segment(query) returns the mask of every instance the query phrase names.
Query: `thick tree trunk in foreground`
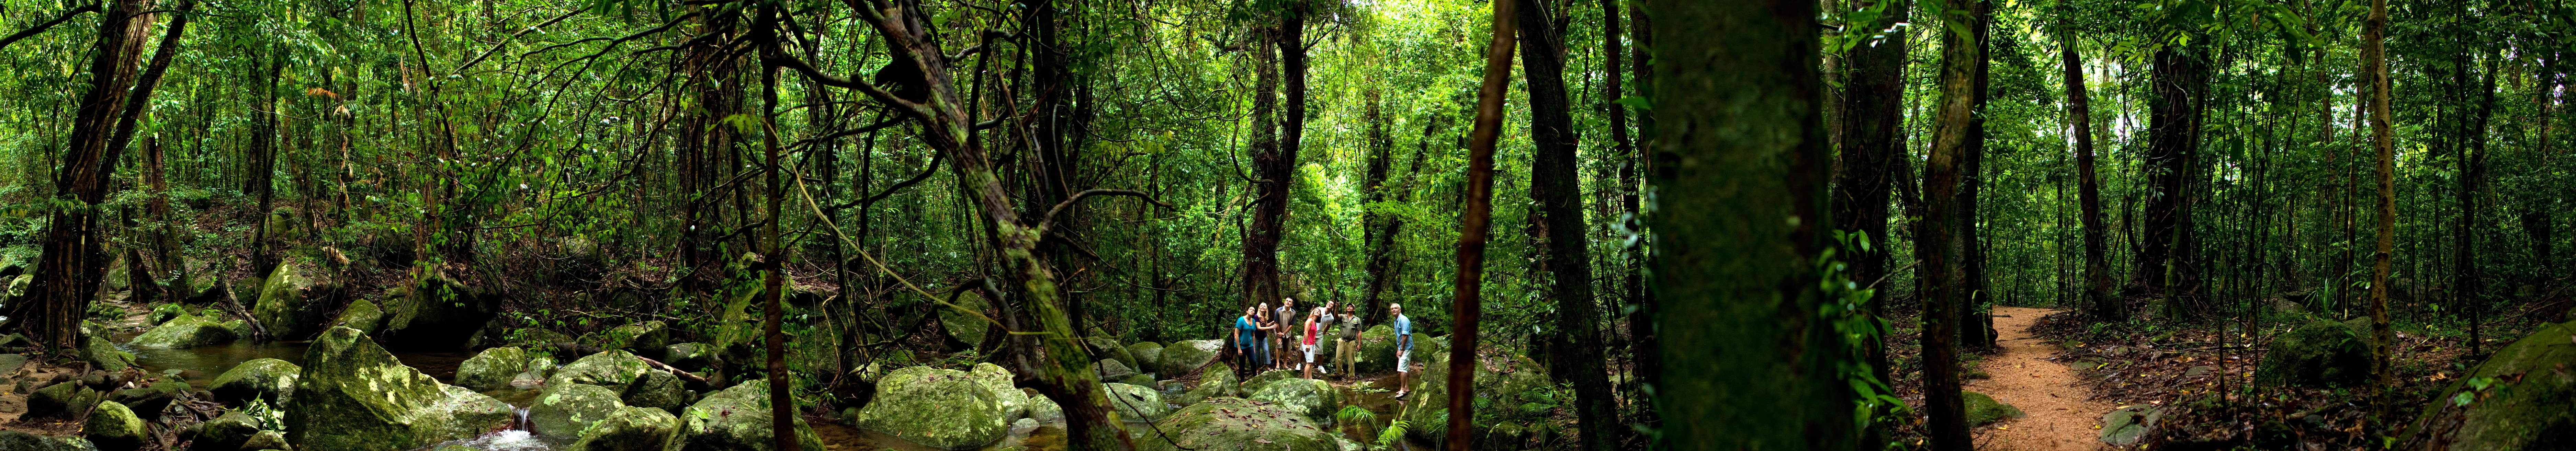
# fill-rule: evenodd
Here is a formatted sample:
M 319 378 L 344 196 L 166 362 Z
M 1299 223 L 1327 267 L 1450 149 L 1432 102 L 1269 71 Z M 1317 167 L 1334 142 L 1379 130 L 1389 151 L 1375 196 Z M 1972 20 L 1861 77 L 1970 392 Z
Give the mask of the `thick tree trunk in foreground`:
M 2150 112 L 2149 148 L 2144 173 L 2151 181 L 2153 192 L 2145 209 L 2143 237 L 2130 283 L 2124 296 L 2172 297 L 2169 274 L 2181 230 L 2190 189 L 2190 178 L 2199 137 L 2200 109 L 2207 85 L 2208 67 L 2199 47 L 2169 45 L 2155 52 L 2151 74 L 2154 96 Z
M 1653 83 L 1653 113 L 1662 129 L 1655 138 L 1652 178 L 1659 194 L 1653 275 L 1657 295 L 1665 300 L 1655 318 L 1661 325 L 1666 371 L 1657 394 L 1667 424 L 1695 426 L 1665 428 L 1664 444 L 1677 449 L 1857 449 L 1852 392 L 1838 372 L 1847 353 L 1836 329 L 1816 317 L 1824 297 L 1811 262 L 1827 247 L 1829 152 L 1822 122 L 1817 40 L 1783 37 L 1812 35 L 1817 9 L 1813 0 L 1656 3 L 1659 21 L 1696 25 L 1663 30 L 1653 48 L 1664 75 Z
M 2393 337 L 2387 305 L 2390 293 L 2387 281 L 2391 272 L 2395 219 L 2395 193 L 2393 189 L 2394 151 L 2390 112 L 2390 84 L 2385 52 L 2387 17 L 2386 0 L 2372 0 L 2370 15 L 2366 19 L 2363 54 L 2366 82 L 2370 85 L 2369 120 L 2377 163 L 2378 205 L 2378 226 L 2368 309 L 2372 318 L 2375 349 L 2387 349 Z M 2393 386 L 2393 375 L 2389 367 L 2388 352 L 2375 353 L 2372 370 L 2376 382 L 2372 397 L 2374 418 L 2387 411 L 2387 387 Z
M 1514 45 L 1516 1 L 1493 1 L 1492 34 L 1486 52 L 1477 108 L 1470 137 L 1468 177 L 1460 218 L 1460 239 L 1456 253 L 1457 268 L 1453 286 L 1452 327 L 1448 380 L 1437 382 L 1447 384 L 1447 408 L 1449 412 L 1445 448 L 1451 451 L 1471 451 L 1474 442 L 1471 425 L 1474 415 L 1458 412 L 1474 412 L 1473 401 L 1473 376 L 1477 367 L 1478 329 L 1481 312 L 1481 289 L 1484 253 L 1489 236 L 1495 147 L 1500 131 Z
M 1581 191 L 1577 143 L 1564 78 L 1564 42 L 1560 32 L 1547 21 L 1552 16 L 1541 0 L 1516 0 L 1520 54 L 1530 102 L 1530 132 L 1534 145 L 1529 193 L 1543 219 L 1547 255 L 1544 266 L 1551 274 L 1550 296 L 1556 303 L 1556 326 L 1559 338 L 1551 355 L 1551 372 L 1572 384 L 1576 392 L 1575 408 L 1581 428 L 1577 429 L 1579 449 L 1606 451 L 1614 447 L 1608 426 L 1618 424 L 1603 360 L 1587 238 L 1588 229 Z
M 2094 148 L 2088 90 L 2085 80 L 2076 35 L 2071 19 L 2072 10 L 2061 10 L 2059 29 L 2064 86 L 2068 101 L 2068 131 L 2075 136 L 2076 164 L 2078 168 L 2080 213 L 2083 230 L 2085 255 L 2083 305 L 2096 321 L 2116 321 L 2126 318 L 2124 303 L 2112 299 L 2112 279 L 2107 260 L 2106 232 L 2103 222 L 2099 179 Z
M 1252 110 L 1254 126 L 1250 155 L 1255 196 L 1248 207 L 1254 214 L 1243 235 L 1242 285 L 1246 303 L 1277 303 L 1280 295 L 1277 253 L 1282 238 L 1290 193 L 1289 174 L 1293 169 L 1293 159 L 1285 157 L 1278 134 L 1277 94 L 1280 77 L 1273 63 L 1281 46 L 1274 44 L 1283 39 L 1277 30 L 1255 31 L 1255 69 L 1257 77 Z
M 1979 69 L 1985 60 L 1982 43 L 1972 27 L 1944 27 L 1940 98 L 1924 176 L 1923 215 L 1917 246 L 1922 260 L 1918 280 L 1925 315 L 1922 356 L 1930 446 L 1938 451 L 1963 451 L 1972 449 L 1964 412 L 1960 376 L 1957 365 L 1964 308 L 1971 296 L 1954 239 L 1957 223 L 1965 218 L 1954 212 L 1965 154 L 1975 150 L 1977 126 L 1973 117 L 1980 97 L 1976 90 Z M 1963 0 L 1949 0 L 1952 4 L 1942 13 L 1941 23 L 1977 21 L 1975 8 L 1957 4 Z
M 63 205 L 53 208 L 39 266 L 29 293 L 37 298 L 34 315 L 13 315 L 30 319 L 30 335 L 59 349 L 77 348 L 78 330 L 90 297 L 98 290 L 106 261 L 96 206 L 104 200 L 121 149 L 110 145 L 118 123 L 124 120 L 137 72 L 137 66 L 153 15 L 145 12 L 151 6 L 141 0 L 121 0 L 109 6 L 101 20 L 96 49 L 89 65 L 90 84 L 76 113 L 62 170 L 57 174 L 55 199 Z

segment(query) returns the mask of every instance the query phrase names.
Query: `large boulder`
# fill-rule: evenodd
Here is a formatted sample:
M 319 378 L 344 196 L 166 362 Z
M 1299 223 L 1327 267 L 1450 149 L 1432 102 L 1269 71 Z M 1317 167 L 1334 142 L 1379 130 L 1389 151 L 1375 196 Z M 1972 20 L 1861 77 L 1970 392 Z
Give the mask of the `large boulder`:
M 986 318 L 970 314 L 945 306 L 933 306 L 937 312 L 938 320 L 950 340 L 970 347 L 980 345 L 989 332 L 991 324 Z M 978 290 L 966 290 L 955 296 L 953 304 L 979 312 L 987 311 L 991 307 Z
M 262 423 L 259 419 L 241 411 L 236 410 L 226 412 L 217 418 L 196 424 L 188 434 L 192 443 L 191 450 L 215 450 L 228 451 L 244 449 L 240 446 L 262 430 Z
M 969 372 L 974 379 L 995 395 L 996 406 L 1002 410 L 1004 419 L 1015 419 L 1026 417 L 1029 412 L 1029 396 L 1014 386 L 1014 375 L 1006 369 L 991 363 L 978 363 Z
M 1275 405 L 1266 405 L 1240 398 L 1220 397 L 1183 408 L 1160 421 L 1152 428 L 1141 428 L 1135 443 L 1139 451 L 1177 451 L 1182 450 L 1207 451 L 1330 451 L 1338 449 L 1329 432 L 1301 415 L 1287 411 Z
M 680 415 L 681 427 L 668 451 L 775 451 L 769 391 L 766 380 L 754 380 L 711 394 L 695 403 Z M 795 428 L 802 451 L 824 451 L 825 447 L 821 440 L 801 418 L 794 418 Z
M 545 381 L 548 386 L 567 384 L 588 384 L 609 387 L 624 387 L 652 368 L 642 360 L 624 350 L 609 350 L 583 357 L 559 368 Z
M 109 329 L 95 322 L 83 321 L 80 339 L 84 342 L 79 351 L 80 359 L 93 365 L 94 369 L 112 372 L 120 372 L 133 365 L 136 357 L 131 353 L 118 349 L 111 340 Z
M 2419 416 L 2405 432 L 2397 449 L 2487 449 L 2512 450 L 2563 449 L 2576 442 L 2576 335 L 2576 322 L 2540 326 L 2531 334 L 2500 349 L 2469 372 L 2468 376 L 2452 383 L 2420 411 Z
M 1250 394 L 1247 399 L 1269 402 L 1286 411 L 1306 416 L 1317 423 L 1329 424 L 1340 406 L 1339 393 L 1328 382 L 1312 379 L 1293 378 L 1265 384 L 1257 391 Z
M 1031 390 L 1025 390 L 1021 391 L 1028 399 L 1028 409 L 1027 418 L 1042 423 L 1052 423 L 1061 421 L 1066 418 L 1061 406 L 1042 394 L 1038 394 Z
M 252 309 L 253 317 L 273 336 L 283 339 L 299 339 L 313 334 L 318 330 L 327 307 L 318 304 L 333 287 L 331 276 L 301 259 L 290 258 L 278 263 L 261 286 L 256 303 Z
M 2256 370 L 2255 382 L 2259 384 L 2322 387 L 2339 387 L 2356 385 L 2368 381 L 2373 355 L 2364 332 L 2357 330 L 2347 323 L 2328 321 L 2312 321 L 2274 339 Z
M 1179 405 L 1193 405 L 1211 398 L 1224 397 L 1238 397 L 1240 393 L 1240 384 L 1230 366 L 1222 362 L 1217 362 L 1209 365 L 1203 373 L 1197 385 L 1191 388 L 1175 399 Z
M 167 406 L 185 396 L 193 389 L 185 382 L 173 378 L 152 383 L 148 386 L 114 391 L 108 396 L 108 400 L 121 404 L 136 412 L 145 419 L 158 419 Z
M 614 412 L 625 407 L 621 402 L 618 392 L 604 387 L 585 384 L 563 384 L 549 386 L 539 393 L 529 408 L 529 431 L 537 435 L 556 436 L 574 436 Z
M 664 451 L 680 427 L 677 417 L 667 411 L 645 407 L 625 407 L 616 410 L 581 432 L 580 437 L 571 447 L 571 451 Z
M 1121 383 L 1109 383 L 1102 386 L 1112 408 L 1124 419 L 1147 421 L 1156 421 L 1168 415 L 1170 409 L 1161 398 L 1160 393 L 1150 387 Z
M 514 377 L 527 370 L 531 359 L 530 353 L 522 348 L 513 346 L 486 349 L 460 363 L 454 378 L 456 385 L 482 391 L 495 390 L 508 387 Z
M 622 389 L 620 397 L 624 404 L 631 407 L 641 407 L 662 409 L 666 412 L 676 412 L 686 407 L 693 400 L 695 394 L 686 388 L 686 383 L 670 372 L 655 370 L 646 372 Z
M 708 344 L 690 342 L 673 344 L 665 347 L 663 351 L 664 358 L 660 360 L 666 364 L 688 371 L 697 371 L 710 367 L 713 362 L 713 355 Z
M 97 404 L 84 424 L 85 437 L 104 451 L 128 451 L 140 448 L 149 437 L 144 421 L 125 405 L 112 401 L 105 401 Z
M 1301 373 L 1291 370 L 1271 370 L 1261 372 L 1253 377 L 1241 382 L 1240 391 L 1247 394 L 1258 392 L 1270 383 L 1298 378 Z
M 895 436 L 921 445 L 943 449 L 970 449 L 990 444 L 1003 438 L 1008 432 L 1008 417 L 996 394 L 975 376 L 966 372 L 925 367 L 907 367 L 894 370 L 878 381 L 874 396 L 853 420 L 855 426 Z
M 235 333 L 234 329 L 223 323 L 207 317 L 190 314 L 181 314 L 153 328 L 129 341 L 129 345 L 139 347 L 181 349 L 229 343 L 239 338 Z
M 1093 368 L 1096 372 L 1098 377 L 1103 380 L 1114 380 L 1124 378 L 1128 376 L 1139 374 L 1136 370 L 1117 359 L 1102 359 L 1094 364 Z
M 380 330 L 383 323 L 384 312 L 375 302 L 365 299 L 357 299 L 344 308 L 338 318 L 333 321 L 334 325 L 341 327 L 348 327 L 372 334 Z
M 1355 365 L 1362 374 L 1370 374 L 1394 371 L 1397 344 L 1392 327 L 1385 324 L 1380 324 L 1362 331 L 1360 361 Z M 1415 352 L 1422 351 L 1422 336 L 1416 334 Z
M 209 389 L 216 399 L 228 403 L 240 403 L 252 399 L 262 399 L 273 405 L 284 405 L 294 392 L 303 369 L 298 365 L 274 358 L 262 358 L 244 362 L 224 372 L 211 383 Z
M 408 450 L 450 440 L 467 438 L 507 428 L 515 417 L 513 407 L 467 388 L 441 384 L 431 377 L 401 363 L 357 329 L 333 327 L 311 343 L 294 392 L 286 407 L 286 429 L 297 449 L 372 451 Z
M 1471 379 L 1475 392 L 1468 395 L 1491 400 L 1493 406 L 1521 406 L 1534 402 L 1553 404 L 1542 389 L 1552 387 L 1553 383 L 1536 362 L 1525 356 L 1514 355 L 1486 364 L 1474 365 L 1475 373 Z M 1451 394 L 1445 382 L 1449 376 L 1448 365 L 1425 365 L 1421 371 L 1409 379 L 1413 393 L 1406 398 L 1407 402 L 1426 407 L 1409 409 L 1402 419 L 1418 426 L 1408 430 L 1408 436 L 1434 444 L 1442 442 L 1447 432 L 1439 427 L 1418 427 L 1439 423 Z M 1501 415 L 1511 420 L 1523 420 L 1513 415 L 1528 416 L 1529 412 L 1518 409 L 1500 409 Z M 1474 435 L 1487 435 L 1483 429 L 1492 425 L 1475 423 Z M 1417 342 L 1417 351 L 1429 341 Z
M 1158 358 L 1161 364 L 1157 372 L 1168 377 L 1179 377 L 1197 370 L 1215 360 L 1223 346 L 1222 340 L 1186 340 L 1173 343 L 1163 348 Z
M 1084 343 L 1094 358 L 1115 359 L 1129 368 L 1142 368 L 1138 361 L 1126 347 L 1119 344 L 1115 339 L 1103 337 L 1092 337 L 1084 339 Z
M 1153 342 L 1140 342 L 1126 346 L 1127 352 L 1136 359 L 1137 364 L 1135 368 L 1147 371 L 1158 371 L 1162 368 L 1160 355 L 1164 345 Z

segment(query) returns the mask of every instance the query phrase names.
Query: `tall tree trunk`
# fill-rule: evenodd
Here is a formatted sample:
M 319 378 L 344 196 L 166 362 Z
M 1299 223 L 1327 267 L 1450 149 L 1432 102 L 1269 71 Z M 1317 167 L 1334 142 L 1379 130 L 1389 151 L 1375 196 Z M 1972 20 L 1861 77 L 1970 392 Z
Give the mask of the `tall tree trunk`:
M 1971 94 L 1973 98 L 1967 133 L 1967 144 L 1960 153 L 1960 175 L 1953 226 L 1961 269 L 1958 275 L 1964 283 L 1959 305 L 1961 349 L 1982 351 L 1992 349 L 1994 337 L 1991 325 L 1991 315 L 1980 309 L 1992 300 L 1987 274 L 1987 250 L 1980 233 L 1979 193 L 1984 180 L 1983 164 L 1986 145 L 1986 108 L 1988 96 L 1990 59 L 1981 55 L 1989 55 L 1992 4 L 1990 0 L 1975 0 L 1973 6 L 1975 17 L 1971 27 L 1981 56 L 1975 63 Z
M 1277 252 L 1281 241 L 1291 185 L 1287 179 L 1294 163 L 1286 157 L 1278 134 L 1277 93 L 1281 76 L 1274 63 L 1278 50 L 1285 47 L 1275 43 L 1285 40 L 1282 32 L 1275 28 L 1256 32 L 1255 70 L 1258 74 L 1253 102 L 1254 130 L 1252 147 L 1254 198 L 1250 207 L 1254 216 L 1243 236 L 1242 284 L 1246 303 L 1278 303 L 1280 294 Z
M 1648 282 L 1644 276 L 1654 257 L 1652 235 L 1640 234 L 1642 243 L 1630 252 L 1630 263 L 1634 268 L 1629 274 L 1628 304 L 1637 307 L 1628 313 L 1627 324 L 1635 361 L 1633 370 L 1640 388 L 1660 386 L 1662 371 L 1661 345 L 1654 315 L 1660 303 L 1655 297 L 1647 295 Z M 1636 97 L 1654 98 L 1653 67 L 1651 53 L 1654 37 L 1651 21 L 1654 0 L 1628 0 L 1632 42 L 1629 61 L 1631 76 L 1637 87 Z M 1622 200 L 1638 231 L 1643 229 L 1642 183 L 1628 183 L 1633 190 Z M 1635 122 L 1638 139 L 1650 142 L 1657 137 L 1654 114 L 1641 111 Z M 1639 145 L 1627 163 L 1635 173 L 1653 172 L 1651 153 Z M 1630 421 L 1649 426 L 1661 425 L 1659 415 L 1650 408 Z
M 1977 79 L 1985 60 L 1984 46 L 1973 26 L 1948 25 L 1978 21 L 1976 7 L 1959 3 L 1972 0 L 1946 0 L 1949 4 L 1941 10 L 1943 63 L 1940 79 L 1941 92 L 1924 179 L 1924 214 L 1916 248 L 1922 261 L 1918 282 L 1924 309 L 1922 356 L 1930 446 L 1935 451 L 1965 451 L 1973 448 L 1965 418 L 1958 365 L 1963 313 L 1971 297 L 1955 239 L 1958 222 L 1966 218 L 1953 211 L 1957 206 L 1962 167 L 1976 147 L 1978 128 L 1973 117 L 1978 104 Z
M 2390 289 L 2387 283 L 2391 270 L 2395 225 L 2395 194 L 2393 186 L 2394 150 L 2390 111 L 2390 82 L 2385 53 L 2387 19 L 2386 0 L 2372 0 L 2371 10 L 2366 19 L 2363 56 L 2370 93 L 2369 119 L 2377 161 L 2378 209 L 2377 239 L 2370 290 L 2369 311 L 2372 318 L 2374 349 L 2386 349 L 2394 341 L 2387 307 Z M 2372 370 L 2376 382 L 2373 396 L 2373 419 L 2388 411 L 2387 388 L 2393 386 L 2393 375 L 2389 367 L 2389 352 L 2375 353 Z
M 1556 302 L 1557 349 L 1550 353 L 1551 371 L 1573 384 L 1578 422 L 1587 426 L 1577 430 L 1578 449 L 1606 451 L 1615 447 L 1607 426 L 1618 423 L 1601 351 L 1597 307 L 1594 302 L 1588 234 L 1581 188 L 1577 143 L 1564 78 L 1564 42 L 1560 30 L 1548 22 L 1554 16 L 1542 0 L 1516 0 L 1520 54 L 1529 99 L 1530 131 L 1534 145 L 1529 193 L 1544 221 L 1546 268 L 1551 274 L 1550 298 Z
M 2482 350 L 2482 328 L 2477 319 L 2485 305 L 2483 284 L 2476 259 L 2478 254 L 2475 248 L 2477 231 L 2480 226 L 2478 197 L 2482 192 L 2490 122 L 2494 105 L 2496 61 L 2498 49 L 2490 49 L 2482 77 L 2481 99 L 2473 121 L 2464 131 L 2468 133 L 2468 153 L 2461 162 L 2460 186 L 2456 194 L 2461 212 L 2456 232 L 2455 287 L 2459 306 L 2469 317 L 2471 355 L 2480 355 Z
M 276 141 L 279 114 L 273 114 L 277 108 L 277 86 L 286 63 L 288 50 L 282 47 L 269 49 L 269 63 L 265 71 L 259 72 L 265 81 L 256 95 L 262 112 L 254 113 L 258 118 L 252 130 L 250 149 L 249 177 L 245 178 L 243 192 L 258 200 L 257 222 L 252 231 L 251 250 L 254 270 L 266 274 L 275 263 L 274 255 L 270 250 L 267 233 L 273 205 L 275 164 L 278 157 Z
M 1836 328 L 1816 317 L 1825 299 L 1812 263 L 1828 246 L 1830 154 L 1820 115 L 1819 44 L 1812 36 L 1817 11 L 1814 0 L 1656 3 L 1658 19 L 1695 26 L 1663 30 L 1652 49 L 1669 77 L 1654 81 L 1653 115 L 1670 130 L 1655 137 L 1652 180 L 1658 191 L 1656 257 L 1652 265 L 1656 295 L 1667 300 L 1656 314 L 1663 336 L 1667 376 L 1656 392 L 1668 425 L 1721 426 L 1664 428 L 1664 443 L 1676 449 L 1851 449 L 1859 447 L 1853 395 L 1838 369 L 1852 363 Z
M 110 5 L 101 20 L 97 44 L 88 71 L 92 76 L 76 114 L 61 171 L 57 173 L 54 199 L 61 205 L 52 210 L 42 253 L 33 284 L 27 292 L 37 297 L 37 313 L 10 316 L 35 319 L 31 332 L 39 339 L 62 350 L 77 348 L 80 327 L 89 299 L 98 289 L 107 260 L 96 207 L 105 199 L 121 149 L 111 145 L 120 123 L 130 124 L 129 98 L 138 95 L 148 97 L 148 90 L 133 89 L 147 29 L 155 18 L 144 0 L 120 0 Z
M 1852 280 L 1876 281 L 1888 274 L 1888 257 L 1894 243 L 1888 233 L 1888 213 L 1891 194 L 1898 175 L 1895 169 L 1907 164 L 1903 140 L 1903 78 L 1909 32 L 1888 33 L 1880 43 L 1853 47 L 1848 58 L 1841 132 L 1845 134 L 1833 212 L 1840 229 L 1861 233 L 1873 247 L 1853 257 Z M 1883 8 L 1880 22 L 1850 25 L 1856 30 L 1882 31 L 1891 24 L 1908 21 L 1911 0 L 1862 0 L 1858 8 Z M 1880 380 L 1889 380 L 1886 344 L 1882 336 L 1867 348 L 1867 358 Z M 1872 317 L 1885 317 L 1887 293 L 1892 290 L 1874 291 L 1867 307 Z
M 762 140 L 765 150 L 763 163 L 766 170 L 765 208 L 762 234 L 761 259 L 758 265 L 763 278 L 764 332 L 768 394 L 773 440 L 772 451 L 802 450 L 794 424 L 797 417 L 785 352 L 787 336 L 782 331 L 784 287 L 782 274 L 789 257 L 784 251 L 779 225 L 784 192 L 781 180 L 780 149 L 775 124 L 777 93 L 776 70 L 762 70 L 766 101 L 762 113 L 764 130 L 768 135 Z
M 2124 296 L 2170 297 L 2169 276 L 2185 211 L 2193 169 L 2192 162 L 2199 138 L 2198 119 L 2208 75 L 2208 68 L 2200 47 L 2169 45 L 2155 52 L 2151 80 L 2155 97 L 2150 112 L 2149 149 L 2143 172 L 2152 182 L 2152 193 L 2145 208 L 2141 243 L 2131 281 Z
M 1381 209 L 1391 188 L 1386 186 L 1391 165 L 1393 143 L 1381 93 L 1373 88 L 1367 94 L 1365 110 L 1367 159 L 1363 190 L 1365 202 L 1363 209 L 1364 239 L 1366 258 L 1365 267 L 1369 277 L 1362 302 L 1355 309 L 1361 312 L 1378 312 L 1384 296 L 1394 281 L 1393 261 L 1394 239 L 1402 224 L 1400 217 L 1386 213 Z
M 2096 167 L 2088 92 L 2078 47 L 2079 43 L 2072 19 L 2072 7 L 2062 3 L 2058 25 L 2065 92 L 2068 100 L 2068 130 L 2075 137 L 2076 161 L 2078 168 L 2080 213 L 2084 236 L 2085 265 L 2083 303 L 2096 321 L 2118 321 L 2126 318 L 2125 303 L 2112 299 L 2112 280 L 2107 258 L 2106 235 L 2103 222 L 2099 178 Z
M 1514 45 L 1517 1 L 1493 1 L 1492 34 L 1486 52 L 1475 118 L 1471 130 L 1466 190 L 1460 215 L 1460 239 L 1455 256 L 1457 266 L 1453 286 L 1451 354 L 1448 358 L 1448 379 L 1437 383 L 1446 384 L 1448 417 L 1445 449 L 1452 451 L 1469 451 L 1473 449 L 1473 397 L 1462 394 L 1472 393 L 1477 365 L 1476 351 L 1480 346 L 1478 332 L 1481 310 L 1484 252 L 1489 238 L 1495 150 L 1500 131 Z

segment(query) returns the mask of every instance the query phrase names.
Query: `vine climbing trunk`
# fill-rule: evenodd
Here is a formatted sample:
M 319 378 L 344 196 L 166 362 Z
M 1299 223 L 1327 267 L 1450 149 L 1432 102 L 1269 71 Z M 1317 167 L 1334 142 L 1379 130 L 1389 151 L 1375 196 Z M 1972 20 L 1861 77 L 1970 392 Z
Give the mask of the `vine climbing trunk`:
M 1243 238 L 1242 284 L 1246 303 L 1276 303 L 1280 296 L 1277 254 L 1282 235 L 1291 187 L 1286 181 L 1294 159 L 1288 158 L 1278 135 L 1277 93 L 1281 78 L 1275 64 L 1282 32 L 1272 29 L 1255 31 L 1255 70 L 1258 74 L 1252 107 L 1254 127 L 1250 157 L 1253 162 L 1254 197 L 1249 207 L 1253 215 Z
M 1839 229 L 1858 234 L 1872 246 L 1866 252 L 1844 253 L 1853 261 L 1852 280 L 1875 281 L 1888 274 L 1888 255 L 1894 243 L 1888 233 L 1889 201 L 1899 173 L 1894 169 L 1907 164 L 1903 129 L 1904 75 L 1909 32 L 1886 33 L 1878 42 L 1851 47 L 1847 64 L 1843 114 L 1835 119 L 1845 122 L 1838 130 L 1844 134 L 1842 157 L 1832 200 Z M 1852 25 L 1853 29 L 1874 32 L 1908 21 L 1911 0 L 1866 0 L 1856 3 L 1855 8 L 1884 10 L 1878 22 Z M 1881 382 L 1891 380 L 1883 329 L 1866 347 L 1866 359 Z M 1885 317 L 1887 290 L 1874 290 L 1866 307 L 1872 317 Z M 1886 433 L 1885 428 L 1873 428 L 1873 437 Z
M 1863 448 L 1853 410 L 1857 398 L 1843 368 L 1859 365 L 1838 327 L 1818 318 L 1827 301 L 1817 260 L 1827 251 L 1831 226 L 1827 187 L 1832 178 L 1829 142 L 1823 122 L 1818 39 L 1784 36 L 1813 36 L 1818 9 L 1814 0 L 1657 2 L 1654 16 L 1667 23 L 1693 25 L 1659 30 L 1652 50 L 1658 62 L 1651 112 L 1661 127 L 1652 142 L 1650 179 L 1656 193 L 1654 259 L 1650 266 L 1656 296 L 1665 299 L 1654 316 L 1661 329 L 1666 373 L 1654 394 L 1666 422 L 1661 443 L 1678 450 L 1790 449 L 1841 450 Z
M 1518 1 L 1493 1 L 1492 34 L 1486 50 L 1475 118 L 1471 128 L 1466 190 L 1460 215 L 1460 236 L 1456 254 L 1457 267 L 1453 286 L 1452 329 L 1447 381 L 1433 382 L 1446 384 L 1448 417 L 1445 449 L 1452 451 L 1471 451 L 1474 442 L 1470 423 L 1474 415 L 1458 412 L 1474 412 L 1472 401 L 1473 378 L 1477 368 L 1475 355 L 1480 343 L 1477 335 L 1481 313 L 1481 290 L 1484 253 L 1489 237 L 1495 148 L 1502 125 L 1503 107 L 1510 73 L 1516 23 L 1514 11 Z
M 121 149 L 110 145 L 118 124 L 127 120 L 130 96 L 150 94 L 133 88 L 147 30 L 156 17 L 144 0 L 120 0 L 109 5 L 100 22 L 97 44 L 88 67 L 91 82 L 78 107 L 67 149 L 62 155 L 63 167 L 56 175 L 55 196 L 41 256 L 29 294 L 36 296 L 35 313 L 10 316 L 33 319 L 30 332 L 40 340 L 58 349 L 77 348 L 80 324 L 91 295 L 98 291 L 107 261 L 97 205 L 104 202 Z

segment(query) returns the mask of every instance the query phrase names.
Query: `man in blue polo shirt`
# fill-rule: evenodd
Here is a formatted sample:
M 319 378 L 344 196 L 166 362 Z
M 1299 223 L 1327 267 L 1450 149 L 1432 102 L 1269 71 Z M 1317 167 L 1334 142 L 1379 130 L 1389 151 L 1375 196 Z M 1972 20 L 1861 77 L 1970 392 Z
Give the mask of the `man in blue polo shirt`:
M 1410 371 L 1409 352 L 1413 345 L 1411 337 L 1411 324 L 1409 318 L 1402 314 L 1402 306 L 1398 303 L 1389 303 L 1390 312 L 1394 317 L 1391 321 L 1397 346 L 1395 359 L 1396 369 L 1399 373 L 1399 389 L 1393 397 L 1401 398 L 1407 395 L 1411 387 L 1409 379 Z

